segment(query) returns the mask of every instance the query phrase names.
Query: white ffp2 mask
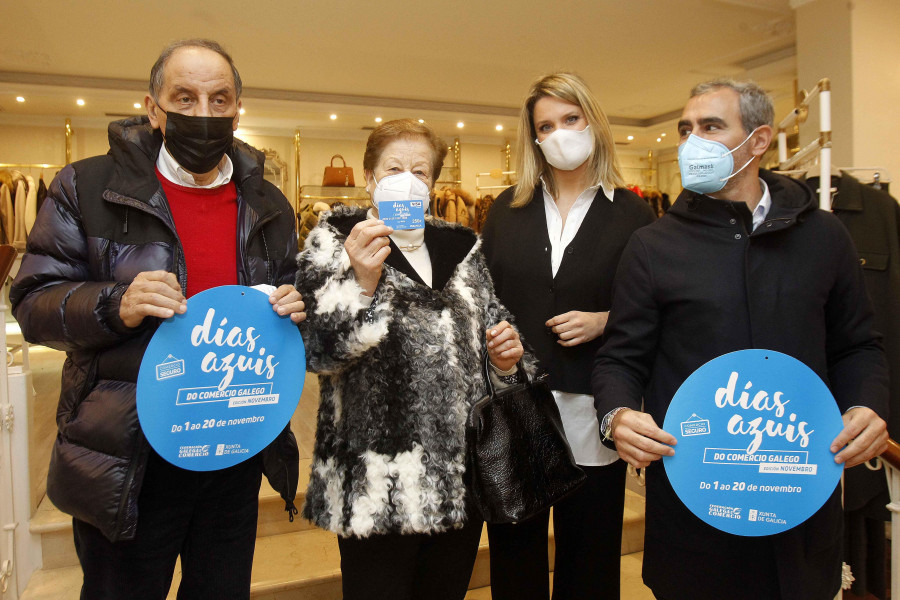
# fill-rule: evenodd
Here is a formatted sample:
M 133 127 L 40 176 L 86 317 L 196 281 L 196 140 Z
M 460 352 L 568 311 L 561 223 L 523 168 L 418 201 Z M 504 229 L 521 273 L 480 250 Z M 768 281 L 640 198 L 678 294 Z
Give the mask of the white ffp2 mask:
M 582 165 L 593 152 L 594 144 L 594 139 L 589 125 L 581 131 L 566 129 L 557 129 L 541 142 L 535 139 L 535 143 L 540 147 L 548 163 L 559 170 L 568 171 L 573 170 Z

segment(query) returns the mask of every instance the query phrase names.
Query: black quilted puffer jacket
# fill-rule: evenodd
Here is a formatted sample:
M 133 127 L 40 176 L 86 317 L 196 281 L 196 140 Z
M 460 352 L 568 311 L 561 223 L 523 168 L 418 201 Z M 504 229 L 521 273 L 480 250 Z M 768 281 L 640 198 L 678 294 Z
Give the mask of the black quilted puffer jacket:
M 58 434 L 51 458 L 47 492 L 54 504 L 64 511 L 99 528 L 111 541 L 132 539 L 136 533 L 138 499 L 149 450 L 138 421 L 134 394 L 141 358 L 160 320 L 147 317 L 139 328 L 128 329 L 118 316 L 121 297 L 138 272 L 164 269 L 176 274 L 183 290 L 188 288 L 184 255 L 166 199 L 154 171 L 162 140 L 159 131 L 151 128 L 145 116 L 110 123 L 109 130 L 110 154 L 78 161 L 64 168 L 53 181 L 27 243 L 27 250 L 10 292 L 13 311 L 27 341 L 67 351 L 57 415 Z M 294 214 L 285 197 L 263 177 L 264 154 L 236 139 L 230 151 L 238 193 L 238 282 L 243 285 L 294 283 L 297 245 Z M 298 456 L 296 442 L 289 428 L 263 453 L 264 472 L 292 509 L 297 486 Z

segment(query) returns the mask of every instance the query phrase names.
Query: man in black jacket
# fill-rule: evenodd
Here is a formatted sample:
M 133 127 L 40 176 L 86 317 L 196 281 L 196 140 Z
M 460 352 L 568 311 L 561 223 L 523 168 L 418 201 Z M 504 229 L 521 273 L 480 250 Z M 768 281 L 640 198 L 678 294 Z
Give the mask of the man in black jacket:
M 229 468 L 210 472 L 187 471 L 168 463 L 149 447 L 136 416 L 135 385 L 142 355 L 161 320 L 186 311 L 186 297 L 211 287 L 229 284 L 270 286 L 273 310 L 296 323 L 305 318 L 303 301 L 293 286 L 297 246 L 294 213 L 282 193 L 263 179 L 263 154 L 233 137 L 239 118 L 241 80 L 231 58 L 215 41 L 190 39 L 166 47 L 152 69 L 146 116 L 115 122 L 109 126 L 110 154 L 71 163 L 55 178 L 29 238 L 26 254 L 9 296 L 26 340 L 66 351 L 57 421 L 59 431 L 51 458 L 47 492 L 56 506 L 72 515 L 75 545 L 84 574 L 82 598 L 161 599 L 167 597 L 177 557 L 181 556 L 180 598 L 248 598 L 257 519 L 258 493 L 263 469 L 293 511 L 298 471 L 296 442 L 288 427 L 262 454 Z
M 679 152 L 684 190 L 665 217 L 634 234 L 620 261 L 606 342 L 596 357 L 592 384 L 603 436 L 613 440 L 622 459 L 637 467 L 647 467 L 647 514 L 643 578 L 660 599 L 811 600 L 833 598 L 840 586 L 840 489 L 806 522 L 777 535 L 744 538 L 714 529 L 689 512 L 676 496 L 659 459 L 677 452 L 675 437 L 660 428 L 673 395 L 688 376 L 711 359 L 736 350 L 760 348 L 783 352 L 805 363 L 827 383 L 843 416 L 844 428 L 831 445 L 837 463 L 852 466 L 879 454 L 886 446 L 887 369 L 856 254 L 846 230 L 835 217 L 818 209 L 810 191 L 795 181 L 758 169 L 772 136 L 773 106 L 765 93 L 756 84 L 719 80 L 695 87 L 679 122 L 682 147 Z

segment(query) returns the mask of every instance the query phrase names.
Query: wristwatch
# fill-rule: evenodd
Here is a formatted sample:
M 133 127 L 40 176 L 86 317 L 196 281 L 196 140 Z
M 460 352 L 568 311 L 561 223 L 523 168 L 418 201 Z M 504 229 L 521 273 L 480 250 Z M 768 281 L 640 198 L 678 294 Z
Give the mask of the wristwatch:
M 611 429 L 614 418 L 620 412 L 627 409 L 627 407 L 618 407 L 608 412 L 603 418 L 600 425 L 600 431 L 604 440 L 610 440 L 612 436 L 612 432 Z

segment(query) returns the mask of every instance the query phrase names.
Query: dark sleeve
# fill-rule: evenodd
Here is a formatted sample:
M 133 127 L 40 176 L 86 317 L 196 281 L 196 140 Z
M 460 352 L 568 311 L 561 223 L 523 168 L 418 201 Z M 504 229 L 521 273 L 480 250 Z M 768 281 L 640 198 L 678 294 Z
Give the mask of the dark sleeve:
M 90 252 L 99 252 L 96 247 L 90 247 L 82 224 L 75 184 L 75 170 L 70 164 L 55 178 L 29 237 L 20 269 L 10 289 L 10 297 L 13 313 L 27 341 L 66 351 L 104 348 L 120 342 L 143 328 L 128 329 L 119 317 L 119 304 L 128 284 L 111 281 L 93 281 L 89 262 Z
M 888 382 L 888 368 L 880 337 L 874 330 L 874 312 L 865 287 L 864 277 L 855 248 L 849 234 L 836 218 L 829 218 L 834 242 L 836 276 L 825 306 L 826 334 L 826 350 L 828 362 L 828 374 L 831 390 L 842 413 L 854 406 L 868 406 L 882 417 L 887 420 L 889 399 Z
M 275 286 L 287 284 L 295 284 L 297 268 L 298 240 L 296 227 L 297 221 L 295 214 L 289 203 L 282 193 L 276 187 L 276 193 L 279 195 L 283 205 L 283 215 L 279 225 L 290 231 L 286 238 L 286 244 L 283 248 L 279 249 L 281 253 L 279 257 L 278 267 L 275 276 Z
M 511 200 L 515 187 L 511 187 L 503 191 L 495 200 L 492 204 L 489 210 L 480 234 L 482 239 L 482 243 L 481 250 L 489 264 L 493 257 L 495 246 L 498 242 L 499 230 L 498 223 L 502 221 L 503 215 L 508 209 L 508 205 Z
M 637 235 L 632 235 L 622 255 L 615 280 L 610 316 L 605 333 L 605 342 L 596 355 L 592 375 L 592 387 L 598 418 L 602 419 L 608 412 L 620 406 L 640 410 L 643 393 L 650 376 L 658 338 L 659 308 L 654 297 L 652 269 L 643 243 Z

